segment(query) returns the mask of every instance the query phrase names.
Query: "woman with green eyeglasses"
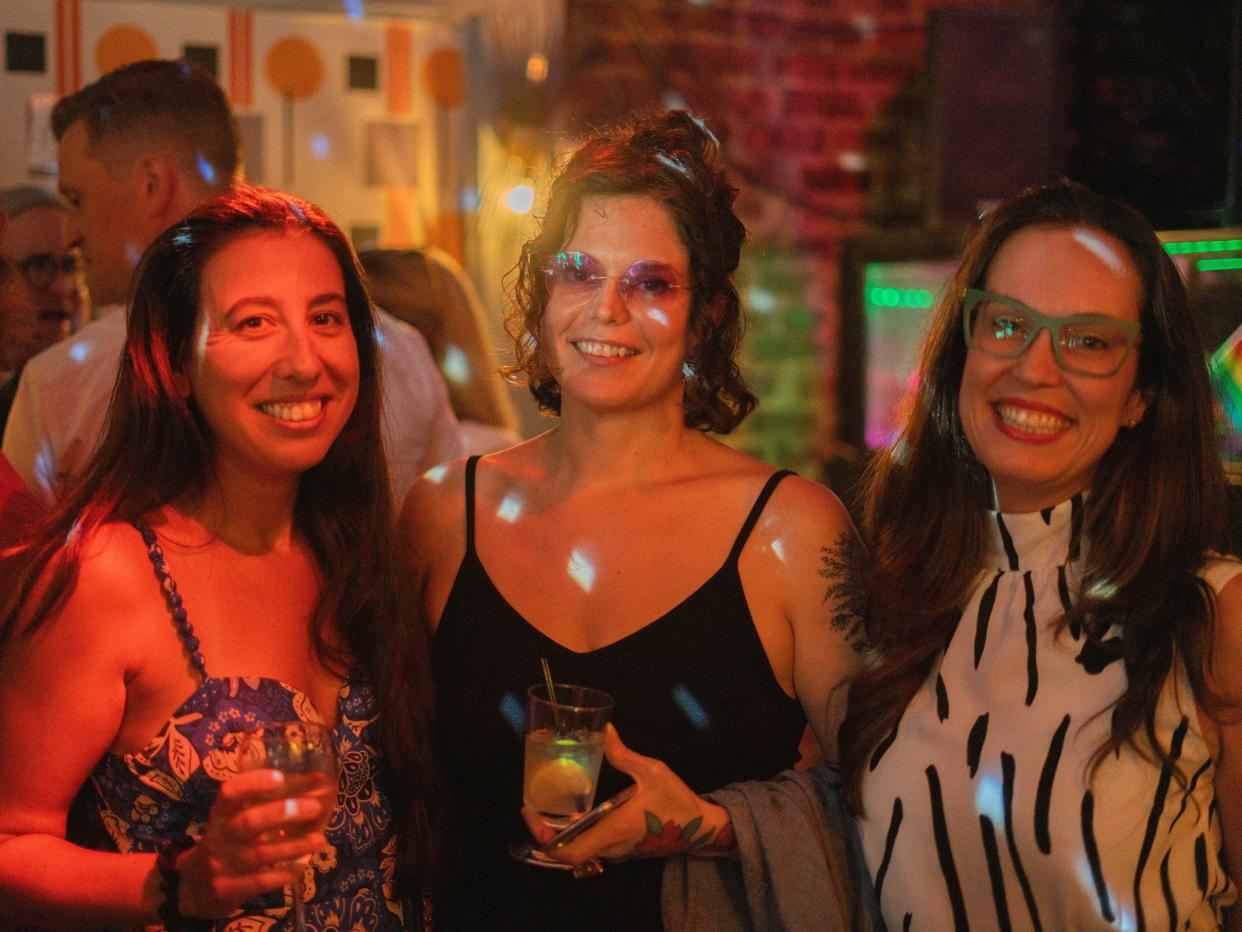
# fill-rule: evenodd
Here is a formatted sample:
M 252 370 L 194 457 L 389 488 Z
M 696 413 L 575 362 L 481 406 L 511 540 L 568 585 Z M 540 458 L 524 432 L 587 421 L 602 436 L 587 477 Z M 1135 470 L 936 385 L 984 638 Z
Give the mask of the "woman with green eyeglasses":
M 1218 928 L 1235 898 L 1242 862 L 1242 564 L 1215 555 L 1224 541 L 1225 485 L 1215 449 L 1210 386 L 1182 283 L 1149 225 L 1133 210 L 1070 182 L 1024 192 L 989 215 L 971 239 L 925 343 L 911 416 L 894 447 L 880 456 L 869 477 L 863 530 L 876 574 L 868 624 L 871 660 L 854 684 L 841 738 L 847 795 L 857 815 L 865 859 L 888 928 Z
M 437 922 L 440 929 L 660 930 L 662 861 L 645 859 L 693 848 L 701 853 L 732 850 L 725 814 L 686 789 L 681 795 L 649 792 L 660 780 L 619 741 L 668 762 L 697 793 L 735 781 L 765 778 L 794 765 L 808 720 L 819 743 L 830 749 L 836 733 L 829 697 L 856 665 L 861 610 L 855 533 L 841 503 L 825 487 L 771 467 L 714 439 L 736 427 L 756 404 L 735 362 L 743 316 L 733 279 L 744 235 L 717 142 L 702 123 L 682 111 L 642 118 L 595 134 L 570 158 L 554 182 L 541 231 L 523 248 L 510 320 L 519 372 L 553 423 L 550 430 L 516 447 L 434 471 L 414 486 L 402 519 L 427 617 L 435 632 L 434 659 L 443 766 L 459 806 L 460 869 L 442 897 Z M 582 837 L 606 863 L 590 860 L 590 877 L 510 858 L 509 844 L 532 841 L 522 815 L 524 692 L 541 677 L 540 658 L 547 658 L 556 681 L 602 689 L 616 700 L 596 803 L 636 781 L 637 795 Z

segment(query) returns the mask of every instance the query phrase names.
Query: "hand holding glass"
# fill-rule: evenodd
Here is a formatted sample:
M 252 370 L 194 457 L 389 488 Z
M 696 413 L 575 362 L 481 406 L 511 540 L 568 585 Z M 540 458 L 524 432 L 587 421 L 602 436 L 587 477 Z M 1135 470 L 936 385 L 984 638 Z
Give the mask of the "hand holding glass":
M 527 724 L 523 789 L 523 804 L 547 824 L 560 830 L 592 808 L 603 754 L 603 730 L 611 715 L 614 700 L 605 693 L 587 687 L 555 683 L 555 702 L 549 698 L 547 686 L 542 683 L 529 687 L 527 697 Z M 562 868 L 566 866 L 527 849 L 516 855 L 529 863 Z
M 335 807 L 337 792 L 337 759 L 330 731 L 326 725 L 313 722 L 291 721 L 264 724 L 244 735 L 240 745 L 239 770 L 274 769 L 285 773 L 286 781 L 280 795 L 284 797 L 309 797 L 319 801 L 321 808 L 318 821 L 310 830 L 324 832 Z M 292 912 L 295 930 L 305 930 L 304 905 L 304 884 L 299 878 L 292 886 Z

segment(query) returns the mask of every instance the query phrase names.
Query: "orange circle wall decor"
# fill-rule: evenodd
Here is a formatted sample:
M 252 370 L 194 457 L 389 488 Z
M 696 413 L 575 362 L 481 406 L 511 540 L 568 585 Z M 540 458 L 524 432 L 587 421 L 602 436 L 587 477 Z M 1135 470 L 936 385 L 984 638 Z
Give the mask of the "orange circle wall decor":
M 324 68 L 321 56 L 311 43 L 299 36 L 287 36 L 278 40 L 268 52 L 265 63 L 265 71 L 268 82 L 281 96 L 297 100 L 304 100 L 316 94 L 323 83 Z
M 156 42 L 148 32 L 134 25 L 123 24 L 112 27 L 105 31 L 96 42 L 95 51 L 95 63 L 98 74 L 102 76 L 120 67 L 139 61 L 158 58 L 159 54 Z

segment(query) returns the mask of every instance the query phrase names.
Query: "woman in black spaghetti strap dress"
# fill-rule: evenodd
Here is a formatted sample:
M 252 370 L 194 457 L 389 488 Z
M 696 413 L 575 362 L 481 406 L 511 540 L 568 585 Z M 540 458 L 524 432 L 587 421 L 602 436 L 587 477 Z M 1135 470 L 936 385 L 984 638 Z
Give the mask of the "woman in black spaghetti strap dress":
M 718 852 L 731 844 L 723 811 L 688 792 L 677 802 L 644 792 L 644 775 L 603 768 L 597 801 L 636 779 L 639 795 L 614 815 L 629 834 L 600 875 L 582 878 L 517 862 L 507 854 L 510 843 L 531 840 L 521 815 L 524 698 L 546 656 L 557 679 L 603 689 L 617 700 L 605 751 L 615 765 L 627 759 L 617 733 L 638 751 L 667 762 L 697 794 L 737 781 L 767 777 L 795 764 L 807 722 L 821 747 L 831 750 L 835 731 L 829 697 L 853 670 L 858 627 L 855 533 L 839 500 L 821 485 L 774 469 L 707 436 L 730 432 L 755 406 L 735 361 L 742 321 L 733 275 L 744 236 L 715 138 L 696 118 L 674 111 L 595 135 L 570 159 L 554 184 L 542 231 L 522 251 L 511 318 L 519 372 L 544 410 L 559 417 L 550 431 L 513 448 L 432 471 L 414 487 L 402 517 L 428 622 L 434 627 L 439 733 L 460 836 L 459 868 L 441 897 L 436 924 L 443 929 L 660 929 L 660 862 L 641 858 L 687 848 Z

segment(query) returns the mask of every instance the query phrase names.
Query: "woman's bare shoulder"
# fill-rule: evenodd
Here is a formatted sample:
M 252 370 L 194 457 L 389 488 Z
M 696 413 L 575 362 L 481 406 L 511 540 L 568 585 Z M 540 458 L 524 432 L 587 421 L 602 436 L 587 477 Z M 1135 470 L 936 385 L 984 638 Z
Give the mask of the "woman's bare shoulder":
M 787 509 L 809 509 L 813 514 L 827 517 L 835 521 L 848 520 L 848 512 L 838 495 L 820 482 L 796 474 L 784 478 L 778 487 L 782 499 L 780 507 Z
M 830 536 L 834 539 L 842 533 L 853 533 L 853 525 L 846 507 L 834 492 L 819 482 L 795 474 L 785 476 L 776 487 L 764 512 L 771 522 L 783 529 L 784 533 L 817 537 Z
M 128 522 L 106 522 L 85 533 L 80 545 L 75 584 L 65 604 L 71 614 L 84 613 L 92 617 L 104 613 L 114 616 L 128 615 L 135 607 L 151 605 L 162 607 L 161 583 L 156 574 L 151 554 L 139 531 Z
M 147 621 L 168 618 L 165 601 L 146 546 L 137 530 L 126 522 L 108 522 L 87 530 L 72 532 L 82 534 L 73 549 L 75 563 L 69 585 L 48 617 L 40 619 L 39 632 L 30 645 L 32 649 L 51 652 L 67 670 L 74 656 L 93 657 L 92 664 L 109 663 L 129 668 L 149 633 Z M 71 550 L 62 550 L 45 569 L 26 605 L 26 622 L 35 621 L 33 615 L 55 577 L 60 562 Z
M 464 516 L 466 499 L 466 479 L 470 458 L 464 458 L 439 465 L 427 471 L 412 485 L 403 505 L 399 525 L 407 535 L 421 533 L 421 529 L 442 530 L 445 526 L 460 523 Z M 480 457 L 475 465 L 476 495 L 485 494 L 497 476 L 513 476 L 529 471 L 529 463 L 533 457 L 535 441 L 527 441 L 521 444 Z

